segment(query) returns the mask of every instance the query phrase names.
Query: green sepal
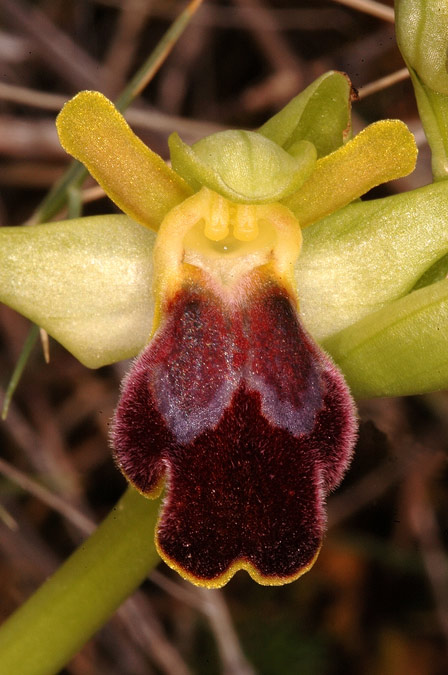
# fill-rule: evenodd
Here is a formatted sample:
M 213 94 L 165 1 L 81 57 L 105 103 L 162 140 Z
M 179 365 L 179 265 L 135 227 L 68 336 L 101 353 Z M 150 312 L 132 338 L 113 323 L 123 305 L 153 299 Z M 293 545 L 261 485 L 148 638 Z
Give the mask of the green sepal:
M 444 280 L 414 292 L 373 313 L 324 342 L 324 346 L 339 365 L 355 397 L 398 396 L 417 394 L 448 388 L 448 280 Z
M 354 203 L 303 230 L 303 250 L 296 264 L 296 279 L 301 312 L 305 324 L 315 339 L 322 342 L 373 312 L 410 293 L 426 272 L 448 252 L 448 233 L 446 223 L 448 208 L 448 184 L 443 181 L 407 193 L 372 201 Z
M 351 131 L 351 101 L 352 87 L 348 76 L 343 73 L 335 71 L 330 71 L 318 78 L 261 127 L 258 132 L 276 143 L 288 151 L 297 141 L 307 140 L 315 145 L 318 157 L 324 156 L 334 151 L 349 139 Z
M 170 136 L 169 143 L 172 166 L 196 191 L 204 185 L 236 203 L 268 203 L 279 200 L 296 191 L 312 173 L 316 160 L 316 150 L 310 142 L 302 141 L 294 145 L 294 156 L 288 153 L 275 143 L 256 132 L 239 130 L 230 130 L 213 134 L 197 142 L 191 147 L 184 143 L 176 132 Z
M 412 290 L 417 290 L 442 280 L 448 277 L 448 253 L 434 263 L 420 278 L 417 282 Z
M 137 354 L 148 341 L 152 324 L 153 305 L 152 288 L 152 251 L 157 234 L 123 215 L 109 215 L 76 219 L 31 227 L 0 227 L 0 300 L 44 328 L 86 366 L 94 368 L 128 358 Z

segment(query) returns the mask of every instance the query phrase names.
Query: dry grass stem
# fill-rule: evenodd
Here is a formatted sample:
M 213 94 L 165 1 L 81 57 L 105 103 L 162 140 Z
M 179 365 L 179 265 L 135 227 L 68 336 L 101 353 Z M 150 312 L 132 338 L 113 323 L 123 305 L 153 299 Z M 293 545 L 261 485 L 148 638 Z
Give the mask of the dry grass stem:
M 393 8 L 374 0 L 332 0 L 336 2 L 354 9 L 357 11 L 362 12 L 391 23 L 395 22 L 395 16 Z

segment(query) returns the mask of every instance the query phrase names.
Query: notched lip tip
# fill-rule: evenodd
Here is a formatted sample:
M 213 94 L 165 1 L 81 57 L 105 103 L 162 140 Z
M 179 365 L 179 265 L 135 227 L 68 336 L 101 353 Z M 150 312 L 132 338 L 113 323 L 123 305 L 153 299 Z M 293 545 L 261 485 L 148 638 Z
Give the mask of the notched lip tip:
M 322 545 L 322 541 L 310 562 L 305 565 L 293 574 L 284 576 L 280 575 L 266 575 L 260 572 L 257 567 L 246 558 L 239 558 L 235 560 L 220 574 L 214 577 L 200 577 L 188 571 L 166 553 L 163 549 L 158 538 L 158 526 L 156 527 L 155 542 L 156 549 L 162 560 L 185 580 L 196 586 L 209 589 L 219 589 L 224 587 L 239 571 L 246 571 L 250 578 L 261 586 L 282 586 L 294 582 L 309 571 L 314 565 L 319 555 Z

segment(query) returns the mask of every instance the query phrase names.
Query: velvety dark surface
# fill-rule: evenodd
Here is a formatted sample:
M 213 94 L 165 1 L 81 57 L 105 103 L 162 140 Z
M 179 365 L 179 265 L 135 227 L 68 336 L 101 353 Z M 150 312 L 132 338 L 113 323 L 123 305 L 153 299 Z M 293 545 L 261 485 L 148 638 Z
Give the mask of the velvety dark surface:
M 135 363 L 124 385 L 113 428 L 116 461 L 129 480 L 144 494 L 156 493 L 163 472 L 167 480 L 167 494 L 157 534 L 159 547 L 166 560 L 188 576 L 205 581 L 219 578 L 232 566 L 251 564 L 251 571 L 262 580 L 296 577 L 312 563 L 320 547 L 325 523 L 324 497 L 339 481 L 348 464 L 353 443 L 355 427 L 352 404 L 342 376 L 302 329 L 291 298 L 266 271 L 255 271 L 241 285 L 233 302 L 224 301 L 214 293 L 202 273 L 194 272 L 167 306 L 156 336 Z

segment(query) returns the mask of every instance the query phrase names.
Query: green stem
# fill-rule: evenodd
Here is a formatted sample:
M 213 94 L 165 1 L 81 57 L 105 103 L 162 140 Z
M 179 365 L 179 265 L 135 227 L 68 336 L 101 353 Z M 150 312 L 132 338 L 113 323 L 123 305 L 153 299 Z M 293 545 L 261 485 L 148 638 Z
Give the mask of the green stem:
M 80 187 L 88 175 L 87 171 L 81 163 L 75 160 L 70 163 L 69 167 L 49 192 L 31 218 L 26 224 L 33 225 L 48 221 L 56 215 L 64 206 L 67 200 L 67 191 L 72 187 Z
M 10 380 L 6 391 L 1 414 L 1 419 L 6 420 L 10 404 L 15 391 L 20 381 L 24 369 L 26 365 L 31 352 L 39 336 L 39 327 L 33 324 L 30 329 L 23 348 L 17 362 Z
M 67 190 L 68 212 L 68 218 L 71 219 L 80 218 L 82 215 L 82 209 L 83 207 L 81 191 L 78 186 L 71 185 Z
M 152 79 L 166 59 L 169 54 L 188 24 L 194 14 L 202 4 L 203 0 L 191 0 L 183 12 L 177 18 L 163 36 L 148 58 L 135 74 L 116 100 L 115 105 L 120 112 L 124 112 L 133 99 L 136 98 Z
M 146 499 L 129 487 L 125 494 L 95 532 L 41 587 L 33 596 L 0 627 L 0 675 L 55 675 L 96 631 L 107 621 L 119 606 L 139 585 L 159 560 L 154 543 L 154 532 L 158 511 L 158 502 Z

